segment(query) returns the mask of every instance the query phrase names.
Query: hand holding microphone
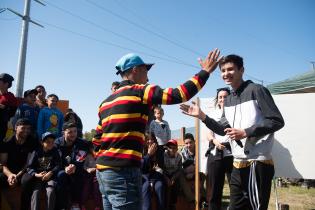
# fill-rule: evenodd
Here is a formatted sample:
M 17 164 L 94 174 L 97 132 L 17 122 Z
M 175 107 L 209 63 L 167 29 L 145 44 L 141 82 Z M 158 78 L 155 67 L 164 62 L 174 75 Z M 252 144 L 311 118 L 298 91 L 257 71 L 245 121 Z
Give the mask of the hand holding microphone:
M 243 147 L 243 145 L 241 141 L 240 140 L 247 137 L 247 135 L 244 129 L 228 128 L 227 128 L 223 131 L 227 134 L 225 135 L 228 135 L 230 139 L 235 141 L 242 149 Z

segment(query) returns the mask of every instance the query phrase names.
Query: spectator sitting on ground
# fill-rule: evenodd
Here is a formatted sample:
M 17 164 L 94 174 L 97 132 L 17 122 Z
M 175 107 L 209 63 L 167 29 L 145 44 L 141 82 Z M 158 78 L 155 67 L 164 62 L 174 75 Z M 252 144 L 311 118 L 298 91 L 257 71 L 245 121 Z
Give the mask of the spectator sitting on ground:
M 31 153 L 27 166 L 27 172 L 24 176 L 31 176 L 32 182 L 32 189 L 31 210 L 40 210 L 40 193 L 44 187 L 46 191 L 46 210 L 54 210 L 56 197 L 55 191 L 56 181 L 56 177 L 58 172 L 61 168 L 61 159 L 58 150 L 54 147 L 55 137 L 53 133 L 47 132 L 42 135 L 41 140 L 41 147 Z
M 170 210 L 176 210 L 177 195 L 179 191 L 179 178 L 182 172 L 182 160 L 181 155 L 177 152 L 178 150 L 178 145 L 176 140 L 172 139 L 168 141 L 166 145 L 165 145 L 167 149 L 164 154 L 164 167 L 163 171 L 168 188 L 167 189 L 167 197 L 166 195 L 167 200 L 166 204 L 167 204 L 166 208 Z
M 27 119 L 21 118 L 16 122 L 15 127 L 15 134 L 6 142 L 0 148 L 0 162 L 3 166 L 3 171 L 0 175 L 0 189 L 4 189 L 5 194 L 10 205 L 13 210 L 18 210 L 21 202 L 21 209 L 27 209 L 30 202 L 29 191 L 30 190 L 29 185 L 21 185 L 21 179 L 26 170 L 27 159 L 28 155 L 38 147 L 38 140 L 31 137 L 31 122 Z M 9 195 L 15 186 L 21 186 L 21 197 L 13 200 Z
M 96 176 L 96 163 L 93 144 L 90 142 L 88 142 L 89 146 L 89 150 L 84 162 L 84 180 L 83 187 L 81 195 L 81 210 L 86 210 L 85 205 L 86 202 L 91 194 L 92 194 L 93 199 L 95 207 L 94 210 L 101 210 L 102 205 L 102 201 L 101 194 L 99 190 L 99 187 L 98 182 Z
M 158 162 L 159 159 L 157 157 L 158 152 L 157 152 L 159 148 L 155 137 L 153 133 L 148 133 L 148 131 L 145 135 L 145 139 L 146 143 L 144 147 L 145 149 L 142 164 L 142 186 L 143 206 L 142 210 L 151 210 L 152 198 L 152 192 L 154 191 L 156 195 L 157 205 L 157 209 L 165 209 L 165 191 L 166 187 L 162 169 L 163 167 L 163 162 Z
M 194 185 L 195 170 L 195 141 L 194 136 L 190 133 L 186 133 L 184 137 L 184 141 L 185 145 L 182 149 L 181 152 L 183 167 L 183 172 L 179 178 L 180 186 L 182 189 L 185 197 L 188 202 L 195 203 L 195 192 L 194 187 L 195 186 L 191 187 L 191 183 Z M 201 196 L 200 197 L 201 203 L 206 201 L 206 191 L 204 185 L 205 180 L 206 178 L 204 174 L 203 173 L 199 173 L 200 185 L 199 189 L 200 189 Z
M 65 123 L 63 126 L 63 136 L 56 139 L 55 143 L 61 154 L 62 164 L 62 170 L 58 172 L 57 179 L 57 185 L 56 189 L 57 195 L 56 206 L 58 210 L 68 208 L 69 203 L 70 199 L 73 208 L 79 208 L 80 204 L 82 204 L 81 199 L 81 191 L 83 187 L 84 173 L 84 162 L 89 150 L 88 142 L 82 139 L 77 137 L 77 129 L 76 124 L 72 123 Z M 71 194 L 71 199 L 68 198 Z

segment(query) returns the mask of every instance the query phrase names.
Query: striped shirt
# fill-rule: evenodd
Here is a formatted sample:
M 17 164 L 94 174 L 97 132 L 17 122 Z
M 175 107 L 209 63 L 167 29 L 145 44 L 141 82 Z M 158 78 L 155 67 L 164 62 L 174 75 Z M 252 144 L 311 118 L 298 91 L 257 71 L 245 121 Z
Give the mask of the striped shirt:
M 195 95 L 203 86 L 206 82 L 209 76 L 207 72 L 202 70 L 188 81 L 176 88 L 169 88 L 163 89 L 158 86 L 146 84 L 136 84 L 129 80 L 122 81 L 117 90 L 100 104 L 99 109 L 99 122 L 96 130 L 96 134 L 92 141 L 96 149 L 96 165 L 98 169 L 102 169 L 120 167 L 140 167 L 141 163 L 145 129 L 148 119 L 148 115 L 152 105 L 159 104 L 177 104 L 187 101 Z

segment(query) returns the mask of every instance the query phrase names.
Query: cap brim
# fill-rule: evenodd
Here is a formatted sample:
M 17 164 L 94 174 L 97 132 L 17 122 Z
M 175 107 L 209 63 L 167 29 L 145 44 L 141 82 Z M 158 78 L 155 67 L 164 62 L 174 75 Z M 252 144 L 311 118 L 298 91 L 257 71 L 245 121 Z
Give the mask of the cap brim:
M 46 135 L 43 139 L 42 137 L 42 141 L 44 141 L 48 138 L 50 137 L 55 139 L 57 137 L 53 134 L 50 134 Z
M 34 89 L 30 91 L 30 94 L 34 94 L 37 95 L 38 93 L 39 92 L 35 89 Z
M 148 72 L 154 64 L 155 63 L 151 64 L 145 64 L 147 68 Z

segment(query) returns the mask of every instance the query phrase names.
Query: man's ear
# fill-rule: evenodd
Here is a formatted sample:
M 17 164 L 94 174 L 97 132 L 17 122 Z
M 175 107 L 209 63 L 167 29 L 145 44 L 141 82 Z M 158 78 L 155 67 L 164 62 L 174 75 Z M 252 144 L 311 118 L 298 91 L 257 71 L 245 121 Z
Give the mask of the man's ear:
M 134 73 L 137 73 L 138 69 L 137 66 L 134 66 L 132 69 L 133 74 Z
M 244 68 L 243 66 L 240 70 L 243 74 L 244 72 Z

